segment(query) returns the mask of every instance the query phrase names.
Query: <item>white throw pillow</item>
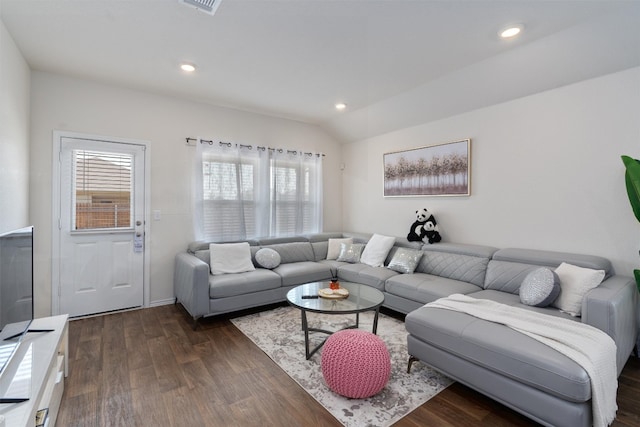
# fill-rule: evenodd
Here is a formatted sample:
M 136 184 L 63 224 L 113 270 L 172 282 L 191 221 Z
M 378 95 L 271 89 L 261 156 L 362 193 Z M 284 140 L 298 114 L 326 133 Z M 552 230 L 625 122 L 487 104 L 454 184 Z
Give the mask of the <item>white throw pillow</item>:
M 383 267 L 388 254 L 395 242 L 395 237 L 384 236 L 378 234 L 374 234 L 366 245 L 360 259 L 360 262 L 375 267 Z
M 333 260 L 337 259 L 340 253 L 341 249 L 341 243 L 349 244 L 353 243 L 353 238 L 328 238 L 328 247 L 326 259 L 329 260 Z
M 256 270 L 251 259 L 251 252 L 249 242 L 242 242 L 240 243 L 210 244 L 210 260 L 211 274 L 218 275 L 229 273 L 238 273 Z
M 604 278 L 605 274 L 605 270 L 596 270 L 580 267 L 566 263 L 562 263 L 555 271 L 560 280 L 560 292 L 558 296 L 552 304 L 555 307 L 573 316 L 580 316 L 583 298 L 590 290 L 598 286 Z

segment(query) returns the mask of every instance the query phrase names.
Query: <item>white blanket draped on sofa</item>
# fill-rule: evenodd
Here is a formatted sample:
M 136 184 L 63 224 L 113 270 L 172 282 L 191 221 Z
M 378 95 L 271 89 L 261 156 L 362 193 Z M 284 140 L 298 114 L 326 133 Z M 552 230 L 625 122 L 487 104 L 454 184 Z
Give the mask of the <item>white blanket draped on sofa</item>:
M 616 399 L 617 389 L 616 346 L 614 341 L 603 331 L 580 322 L 548 315 L 483 299 L 477 299 L 460 294 L 454 294 L 425 305 L 429 307 L 445 309 L 466 313 L 475 317 L 505 325 L 545 344 L 575 361 L 587 372 L 590 378 L 592 399 L 593 425 L 597 427 L 607 426 L 614 420 L 617 409 Z

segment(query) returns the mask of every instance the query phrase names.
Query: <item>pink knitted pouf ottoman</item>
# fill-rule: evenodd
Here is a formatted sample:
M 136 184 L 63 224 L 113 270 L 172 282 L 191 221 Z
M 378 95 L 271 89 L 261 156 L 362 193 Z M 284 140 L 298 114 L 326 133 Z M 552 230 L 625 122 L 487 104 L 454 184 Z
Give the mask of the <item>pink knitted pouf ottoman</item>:
M 339 394 L 351 398 L 364 398 L 372 396 L 380 392 L 388 382 L 391 370 L 390 355 L 383 341 L 376 335 L 366 331 L 355 329 L 347 329 L 335 333 L 328 338 L 322 349 L 321 364 L 322 372 L 325 380 L 330 389 Z

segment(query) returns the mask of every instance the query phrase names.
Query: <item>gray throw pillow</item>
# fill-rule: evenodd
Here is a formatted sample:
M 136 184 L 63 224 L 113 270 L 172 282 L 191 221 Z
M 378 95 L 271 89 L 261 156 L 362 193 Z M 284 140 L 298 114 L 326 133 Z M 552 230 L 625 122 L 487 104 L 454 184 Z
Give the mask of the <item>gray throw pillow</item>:
M 400 247 L 396 251 L 389 263 L 388 268 L 394 271 L 401 273 L 409 274 L 413 273 L 419 262 L 423 254 L 423 252 L 419 250 Z
M 340 253 L 337 259 L 337 261 L 352 263 L 357 263 L 360 261 L 360 257 L 365 245 L 363 244 L 356 244 L 342 243 Z
M 259 266 L 267 269 L 271 269 L 275 268 L 279 266 L 281 261 L 281 257 L 279 253 L 273 249 L 269 248 L 262 248 L 257 251 L 255 255 L 255 259 Z
M 520 287 L 519 292 L 520 299 L 522 303 L 530 306 L 541 307 L 545 307 L 552 303 L 558 296 L 560 292 L 560 281 L 558 275 L 553 271 L 547 268 L 537 268 L 529 273 L 525 278 Z

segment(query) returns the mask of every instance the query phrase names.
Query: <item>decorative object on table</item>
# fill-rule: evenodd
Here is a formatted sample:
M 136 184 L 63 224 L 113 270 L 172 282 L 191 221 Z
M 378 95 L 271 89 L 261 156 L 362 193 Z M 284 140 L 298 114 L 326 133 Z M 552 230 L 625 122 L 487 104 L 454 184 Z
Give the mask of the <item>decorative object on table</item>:
M 622 160 L 626 168 L 625 175 L 625 182 L 629 200 L 636 218 L 640 223 L 640 160 L 631 158 L 631 157 L 622 155 Z M 634 275 L 639 292 L 640 290 L 640 269 L 634 269 Z
M 376 335 L 367 331 L 352 329 L 347 329 L 335 333 L 328 338 L 322 351 L 321 366 L 324 378 L 330 389 L 343 396 L 356 399 L 370 397 L 380 392 L 388 382 L 391 370 L 390 356 L 384 342 Z
M 337 277 L 333 277 L 330 281 L 330 288 L 331 290 L 335 290 L 340 289 L 340 285 L 339 281 Z
M 343 299 L 348 297 L 350 293 L 347 289 L 343 288 L 334 289 L 328 288 L 323 288 L 318 291 L 318 295 L 323 298 L 330 299 Z
M 441 241 L 441 237 L 437 227 L 437 223 L 434 216 L 425 208 L 416 210 L 416 219 L 411 226 L 409 233 L 407 236 L 407 240 L 411 241 L 420 242 L 436 243 Z
M 410 196 L 470 196 L 471 139 L 457 141 L 383 154 L 384 176 L 384 184 L 383 195 L 387 197 Z
M 389 381 L 380 393 L 365 399 L 353 400 L 334 393 L 326 386 L 321 369 L 321 356 L 305 360 L 304 332 L 300 328 L 300 311 L 292 307 L 280 307 L 275 309 L 232 319 L 231 322 L 260 348 L 283 370 L 345 426 L 370 426 L 389 427 L 434 396 L 454 381 L 432 369 L 423 363 L 415 363 L 410 374 L 406 372 L 407 350 L 406 330 L 403 321 L 380 314 L 378 335 L 385 343 L 390 354 L 392 371 Z M 352 324 L 352 316 L 340 316 L 320 314 L 314 314 L 309 317 L 310 326 L 339 330 Z M 370 331 L 373 319 L 373 312 L 361 314 L 360 329 Z M 323 335 L 311 338 L 317 343 L 324 339 Z

